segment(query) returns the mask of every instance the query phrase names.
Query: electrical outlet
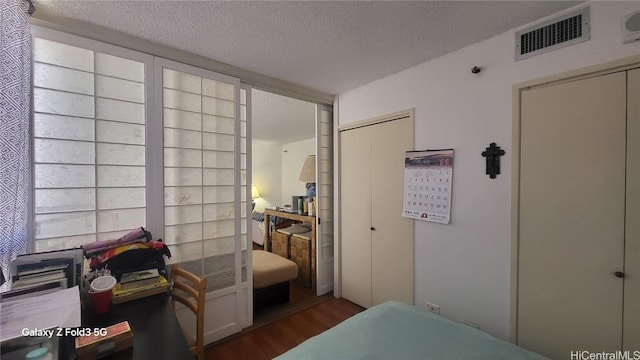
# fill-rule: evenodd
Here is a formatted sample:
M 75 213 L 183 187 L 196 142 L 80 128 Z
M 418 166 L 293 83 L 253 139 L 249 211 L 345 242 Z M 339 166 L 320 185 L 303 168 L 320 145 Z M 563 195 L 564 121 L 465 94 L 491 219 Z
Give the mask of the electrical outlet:
M 426 309 L 431 312 L 439 315 L 440 313 L 440 307 L 437 305 L 427 302 L 426 303 Z

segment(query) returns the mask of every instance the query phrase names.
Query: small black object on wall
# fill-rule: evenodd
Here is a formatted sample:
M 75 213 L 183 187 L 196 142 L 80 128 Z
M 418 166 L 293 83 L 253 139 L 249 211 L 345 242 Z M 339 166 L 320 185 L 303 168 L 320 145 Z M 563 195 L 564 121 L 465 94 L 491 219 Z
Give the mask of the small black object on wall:
M 504 155 L 505 151 L 503 150 L 493 142 L 482 152 L 482 156 L 486 158 L 486 174 L 490 176 L 491 179 L 495 179 L 497 174 L 500 174 L 500 156 Z

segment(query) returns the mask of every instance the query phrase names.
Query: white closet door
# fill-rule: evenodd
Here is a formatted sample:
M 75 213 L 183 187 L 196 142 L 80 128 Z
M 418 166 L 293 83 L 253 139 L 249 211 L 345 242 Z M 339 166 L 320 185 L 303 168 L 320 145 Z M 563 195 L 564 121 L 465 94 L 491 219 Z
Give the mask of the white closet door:
M 341 150 L 340 162 L 341 201 L 341 284 L 343 297 L 355 303 L 367 308 L 371 306 L 371 281 L 372 277 L 371 260 L 371 149 L 371 126 L 340 132 Z
M 414 284 L 413 220 L 402 217 L 404 186 L 404 159 L 406 150 L 413 150 L 413 117 L 408 117 L 348 130 L 341 131 L 341 252 L 342 296 L 364 307 L 369 307 L 390 300 L 396 300 L 413 304 Z
M 413 150 L 413 118 L 405 118 L 378 124 L 372 127 L 372 149 L 371 153 L 372 161 L 371 179 L 372 199 L 372 218 L 371 225 L 375 230 L 371 230 L 372 284 L 372 305 L 376 305 L 389 300 L 396 300 L 411 304 L 414 302 L 414 253 L 413 220 L 402 217 L 404 190 L 404 161 L 406 151 Z
M 621 349 L 622 327 L 623 279 L 614 276 L 615 271 L 623 271 L 625 214 L 626 73 L 623 72 L 523 91 L 521 101 L 521 129 L 518 309 L 517 344 L 553 358 L 568 359 L 572 350 L 615 351 Z
M 623 349 L 632 351 L 640 349 L 640 222 L 640 173 L 640 68 L 628 72 L 627 102 L 628 106 L 627 119 L 627 174 L 626 221 L 625 260 L 624 308 Z

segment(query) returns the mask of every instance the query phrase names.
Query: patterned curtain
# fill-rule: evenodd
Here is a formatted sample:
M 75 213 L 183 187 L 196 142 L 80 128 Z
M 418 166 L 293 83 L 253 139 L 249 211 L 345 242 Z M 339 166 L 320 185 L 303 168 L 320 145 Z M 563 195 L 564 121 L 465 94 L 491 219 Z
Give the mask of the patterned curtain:
M 9 262 L 18 255 L 27 251 L 30 189 L 30 133 L 31 53 L 31 32 L 29 22 L 29 13 L 30 3 L 23 0 L 0 0 L 0 262 L 3 278 L 7 279 Z

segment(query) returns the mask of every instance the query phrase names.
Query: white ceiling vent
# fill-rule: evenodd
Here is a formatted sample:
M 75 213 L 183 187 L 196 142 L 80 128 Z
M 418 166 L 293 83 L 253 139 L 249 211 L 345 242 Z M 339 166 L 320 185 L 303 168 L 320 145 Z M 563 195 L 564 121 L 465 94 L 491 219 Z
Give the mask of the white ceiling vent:
M 581 42 L 589 40 L 590 34 L 589 7 L 584 7 L 530 27 L 520 30 L 516 32 L 516 61 L 554 50 Z

